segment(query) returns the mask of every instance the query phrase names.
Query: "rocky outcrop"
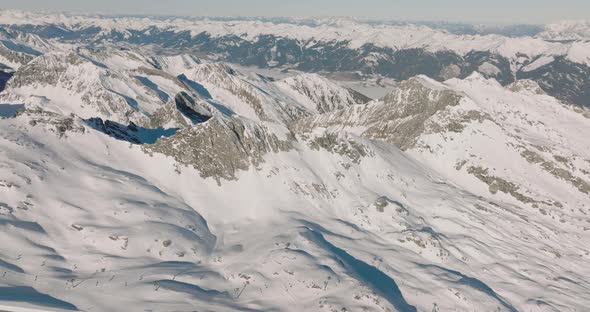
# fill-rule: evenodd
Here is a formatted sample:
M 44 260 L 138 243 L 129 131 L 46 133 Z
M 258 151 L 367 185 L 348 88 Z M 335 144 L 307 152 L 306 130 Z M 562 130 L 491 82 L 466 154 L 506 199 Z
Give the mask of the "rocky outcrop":
M 22 45 L 11 40 L 2 40 L 0 43 L 0 63 L 14 70 L 18 69 L 19 67 L 28 63 L 37 56 L 41 54 L 40 52 L 33 49 L 27 46 Z
M 66 136 L 68 132 L 79 133 L 85 133 L 85 128 L 80 124 L 79 124 L 74 116 L 65 116 L 44 110 L 38 107 L 32 107 L 18 113 L 17 117 L 28 118 L 28 124 L 34 127 L 37 126 L 43 126 L 49 129 L 50 131 L 55 133 L 59 138 Z
M 302 104 L 311 111 L 319 113 L 325 113 L 339 109 L 342 109 L 355 104 L 363 104 L 371 100 L 363 95 L 357 92 L 339 85 L 331 81 L 316 74 L 302 74 L 293 76 L 280 81 L 276 82 L 277 86 L 288 93 L 292 95 Z
M 54 100 L 65 101 L 72 97 L 79 100 L 75 103 L 71 102 L 62 106 L 62 110 L 82 115 L 85 106 L 92 107 L 101 116 L 113 119 L 122 122 L 127 122 L 132 120 L 139 121 L 146 116 L 137 112 L 138 108 L 137 103 L 134 99 L 110 90 L 105 81 L 119 78 L 117 74 L 99 66 L 84 58 L 72 50 L 68 53 L 57 52 L 45 54 L 22 66 L 8 82 L 6 88 L 10 94 L 20 94 L 19 89 L 34 87 L 39 89 L 36 94 L 43 97 L 47 91 L 47 96 L 57 95 L 61 97 Z M 124 81 L 126 77 L 119 77 Z
M 368 138 L 386 141 L 394 144 L 404 150 L 414 146 L 418 137 L 426 131 L 425 125 L 427 120 L 439 112 L 450 106 L 458 106 L 462 96 L 454 91 L 445 88 L 441 85 L 424 77 L 417 77 L 401 83 L 399 88 L 384 97 L 382 101 L 369 103 L 364 105 L 356 105 L 330 113 L 303 119 L 295 124 L 294 128 L 298 131 L 306 132 L 318 127 L 351 128 L 360 129 L 361 135 Z
M 313 150 L 318 150 L 322 149 L 334 154 L 345 156 L 353 162 L 359 164 L 364 157 L 371 156 L 373 153 L 369 148 L 354 140 L 344 137 L 342 137 L 335 133 L 325 132 L 322 135 L 311 138 L 306 138 L 308 142 L 308 146 Z
M 133 123 L 127 126 L 125 126 L 109 120 L 104 121 L 100 118 L 91 118 L 85 121 L 87 125 L 94 129 L 119 140 L 127 141 L 134 144 L 140 144 L 141 140 L 136 136 L 137 130 L 137 126 Z
M 515 92 L 531 92 L 531 93 L 540 95 L 542 94 L 546 94 L 544 90 L 540 87 L 538 83 L 532 80 L 525 79 L 521 80 L 518 80 L 507 87 L 512 91 Z
M 205 104 L 198 102 L 190 95 L 185 92 L 181 92 L 175 96 L 174 101 L 166 104 L 160 108 L 150 116 L 149 122 L 144 125 L 149 128 L 184 128 L 207 121 L 212 117 L 211 109 Z
M 247 170 L 252 166 L 256 167 L 264 162 L 263 156 L 269 153 L 273 153 L 290 150 L 292 146 L 290 142 L 281 140 L 267 129 L 260 125 L 252 124 L 236 118 L 227 119 L 213 118 L 204 123 L 178 131 L 175 135 L 167 138 L 162 138 L 152 145 L 143 146 L 146 153 L 160 153 L 172 157 L 180 164 L 193 167 L 199 171 L 202 177 L 212 177 L 220 183 L 221 179 L 234 180 L 239 170 Z
M 566 181 L 571 184 L 575 187 L 581 192 L 585 194 L 590 194 L 590 184 L 582 178 L 576 176 L 571 172 L 563 168 L 554 162 L 546 159 L 537 153 L 531 150 L 526 149 L 521 152 L 521 156 L 526 159 L 530 163 L 537 164 L 545 171 L 557 178 Z M 563 162 L 567 161 L 563 157 L 555 156 L 556 160 Z
M 520 191 L 520 187 L 514 183 L 499 177 L 491 175 L 488 169 L 486 168 L 472 166 L 468 168 L 467 172 L 471 174 L 484 183 L 488 185 L 490 193 L 495 194 L 499 192 L 505 193 L 510 195 L 519 201 L 523 203 L 537 203 L 536 200 L 524 194 Z

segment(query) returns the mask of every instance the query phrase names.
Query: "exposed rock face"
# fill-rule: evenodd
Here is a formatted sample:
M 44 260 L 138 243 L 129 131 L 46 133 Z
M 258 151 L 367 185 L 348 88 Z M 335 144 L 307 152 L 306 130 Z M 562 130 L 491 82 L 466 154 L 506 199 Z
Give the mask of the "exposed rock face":
M 189 120 L 194 124 L 205 122 L 211 118 L 211 113 L 203 108 L 197 105 L 194 99 L 184 92 L 180 92 L 174 99 L 176 108 L 183 116 Z
M 144 124 L 146 127 L 153 128 L 168 127 L 183 128 L 191 126 L 192 122 L 185 117 L 177 108 L 175 102 L 171 102 L 163 106 L 155 112 L 150 117 L 149 121 Z
M 33 34 L 26 32 L 22 32 L 15 30 L 7 30 L 3 28 L 0 28 L 0 69 L 8 69 L 11 71 L 17 71 L 21 66 L 26 64 L 36 57 L 49 50 L 55 48 L 55 47 L 39 37 Z
M 0 44 L 0 60 L 4 59 L 5 65 L 12 67 L 16 67 L 15 69 L 31 61 L 36 55 L 34 54 L 30 54 L 22 52 L 18 52 L 7 48 L 4 44 Z
M 269 117 L 263 106 L 259 93 L 255 88 L 242 80 L 237 76 L 237 72 L 232 68 L 225 64 L 221 63 L 211 63 L 197 66 L 188 76 L 191 80 L 206 82 L 210 85 L 216 86 L 226 90 L 238 98 L 243 101 L 253 109 L 258 117 L 262 120 L 269 120 Z
M 124 126 L 116 123 L 109 120 L 104 121 L 100 118 L 91 118 L 85 121 L 89 126 L 95 129 L 119 140 L 123 140 L 132 143 L 136 144 L 140 144 L 141 140 L 134 135 L 137 131 L 137 127 L 133 123 L 128 126 Z
M 337 133 L 332 133 L 325 131 L 323 135 L 314 137 L 308 140 L 308 145 L 311 149 L 318 150 L 323 149 L 335 154 L 339 154 L 348 158 L 355 163 L 360 163 L 363 157 L 372 155 L 372 152 L 368 148 L 357 141 L 340 137 Z
M 542 94 L 546 94 L 544 90 L 540 87 L 538 83 L 532 80 L 522 79 L 524 80 L 518 80 L 507 87 L 514 92 L 532 92 L 532 93 L 541 95 Z
M 288 122 L 309 114 L 306 110 L 299 105 L 287 101 L 270 92 L 272 83 L 271 81 L 262 76 L 253 77 L 249 77 L 227 65 L 223 63 L 206 63 L 197 65 L 179 77 L 185 83 L 193 86 L 204 98 L 214 98 L 223 102 L 231 110 L 240 111 L 242 115 L 254 120 L 276 122 Z
M 369 101 L 370 99 L 357 92 L 340 86 L 316 74 L 300 74 L 277 82 L 277 85 L 282 89 L 291 94 L 313 112 L 324 113 L 347 107 L 356 104 L 363 104 Z
M 389 200 L 387 197 L 383 196 L 381 197 L 379 197 L 373 204 L 379 212 L 384 212 L 386 207 L 389 205 Z
M 210 110 L 196 101 L 206 101 L 198 92 L 175 76 L 156 68 L 140 55 L 132 52 L 109 49 L 92 54 L 94 50 L 76 49 L 65 52 L 50 52 L 36 58 L 24 66 L 10 79 L 2 96 L 7 102 L 19 102 L 27 104 L 43 99 L 47 102 L 55 102 L 59 104 L 58 111 L 76 114 L 84 118 L 99 117 L 124 124 L 132 122 L 143 125 L 149 125 L 151 115 L 156 113 L 170 102 L 174 103 L 190 124 L 204 121 L 211 114 Z
M 381 139 L 391 142 L 397 145 L 402 149 L 406 149 L 412 147 L 416 142 L 417 137 L 421 135 L 425 130 L 425 121 L 446 107 L 458 105 L 462 97 L 455 92 L 450 90 L 439 90 L 431 89 L 417 80 L 411 80 L 401 85 L 400 89 L 389 94 L 383 99 L 384 105 L 382 108 L 372 112 L 373 116 L 368 122 L 375 124 L 368 128 L 365 134 L 372 138 Z M 385 124 L 379 124 L 379 115 L 382 120 L 390 121 Z
M 59 95 L 64 98 L 54 100 L 63 101 L 71 97 L 75 98 L 76 103 L 67 103 L 72 112 L 82 111 L 86 105 L 96 110 L 102 116 L 111 118 L 127 123 L 130 119 L 140 120 L 145 117 L 137 112 L 137 103 L 132 99 L 109 89 L 108 80 L 113 79 L 128 80 L 115 73 L 96 65 L 72 51 L 68 53 L 57 52 L 45 54 L 22 66 L 9 82 L 6 87 L 11 90 L 11 94 L 20 94 L 19 90 L 26 88 L 36 88 L 41 89 L 35 93 L 40 96 Z
M 543 187 L 521 178 L 512 176 L 512 162 L 525 161 L 519 165 L 532 173 L 540 171 L 548 173 L 556 179 L 550 183 L 563 186 L 570 192 L 566 184 L 573 186 L 574 190 L 586 196 L 589 192 L 587 163 L 577 161 L 577 166 L 572 163 L 578 156 L 570 154 L 570 146 L 561 146 L 557 154 L 548 149 L 543 150 L 544 156 L 532 150 L 540 130 L 559 138 L 570 138 L 572 134 L 563 132 L 561 128 L 547 125 L 553 123 L 547 117 L 559 108 L 562 118 L 576 127 L 584 127 L 583 111 L 569 108 L 551 98 L 533 81 L 526 80 L 518 81 L 507 87 L 503 87 L 494 80 L 486 79 L 484 75 L 475 73 L 465 80 L 454 79 L 441 84 L 422 77 L 414 78 L 400 84 L 398 89 L 387 95 L 381 100 L 324 113 L 297 121 L 292 128 L 303 137 L 308 133 L 316 132 L 310 146 L 345 155 L 345 151 L 335 148 L 336 144 L 329 144 L 334 133 L 351 132 L 364 137 L 389 142 L 415 155 L 421 155 L 433 163 L 439 164 L 443 171 L 454 169 L 461 175 L 466 174 L 476 178 L 487 186 L 490 195 L 507 194 L 517 202 L 534 207 L 547 214 L 554 214 L 567 201 L 565 197 L 544 194 L 538 190 Z M 527 113 L 536 105 L 550 113 Z M 504 154 L 507 159 L 497 159 L 489 155 Z M 447 165 L 449 157 L 454 165 Z
M 357 128 L 363 136 L 373 139 L 382 140 L 393 143 L 402 149 L 408 149 L 415 145 L 417 138 L 426 131 L 425 124 L 427 120 L 447 107 L 458 105 L 462 96 L 451 90 L 446 89 L 442 86 L 431 87 L 427 84 L 438 84 L 423 77 L 418 77 L 401 83 L 398 89 L 385 96 L 383 100 L 362 105 L 356 105 L 329 113 L 304 119 L 297 123 L 295 127 L 298 131 L 307 131 L 316 127 Z
M 281 98 L 272 84 L 273 80 L 252 81 L 226 64 L 218 63 L 200 64 L 193 59 L 189 65 L 185 58 L 180 65 L 171 60 L 147 61 L 140 55 L 127 51 L 107 51 L 77 50 L 65 53 L 53 52 L 40 56 L 21 68 L 8 87 L 10 91 L 6 96 L 13 101 L 22 100 L 27 104 L 36 101 L 42 104 L 59 103 L 61 111 L 70 111 L 85 119 L 86 125 L 109 136 L 135 144 L 144 144 L 144 150 L 151 153 L 156 152 L 172 156 L 181 164 L 195 166 L 203 176 L 218 179 L 234 179 L 238 170 L 246 170 L 261 163 L 264 154 L 292 149 L 289 139 L 280 141 L 273 132 L 258 122 L 269 122 L 283 128 L 285 123 L 310 115 L 313 111 L 298 104 L 297 99 Z M 315 81 L 296 91 L 322 110 L 330 110 L 347 107 L 359 100 L 366 101 L 361 95 L 316 75 L 312 75 Z M 245 105 L 254 111 L 254 122 L 240 117 L 234 118 L 230 108 L 228 113 L 223 107 L 227 102 L 239 108 Z M 352 149 L 329 147 L 329 151 L 348 154 L 357 161 L 363 154 L 347 143 Z M 35 101 L 22 96 L 31 86 L 39 89 L 39 95 L 35 95 Z M 173 72 L 181 70 L 187 71 L 177 77 L 163 69 Z M 51 98 L 52 94 L 63 94 L 63 98 Z M 174 95 L 170 96 L 171 90 L 182 90 Z M 158 85 L 154 81 L 165 82 Z M 321 85 L 322 90 L 314 90 Z M 126 61 L 124 65 L 117 64 Z
M 8 86 L 15 88 L 33 85 L 55 84 L 59 79 L 61 74 L 65 73 L 68 63 L 76 66 L 79 62 L 74 55 L 65 55 L 57 53 L 55 54 L 51 54 L 38 58 L 33 62 L 27 66 L 22 67 L 10 82 Z
M 557 178 L 561 179 L 570 183 L 574 186 L 581 192 L 585 194 L 590 194 L 590 184 L 582 178 L 575 176 L 568 170 L 564 169 L 559 166 L 553 161 L 547 160 L 537 153 L 531 150 L 525 150 L 520 154 L 529 162 L 535 164 L 539 164 L 541 168 L 551 174 Z M 559 156 L 555 156 L 556 160 L 563 162 L 566 162 L 567 160 Z
M 154 67 L 172 74 L 175 75 L 179 75 L 189 70 L 202 63 L 200 59 L 193 55 L 189 54 L 181 54 L 183 55 L 167 56 L 154 56 L 150 58 L 150 63 L 154 65 Z
M 163 106 L 150 116 L 149 122 L 145 125 L 150 128 L 169 128 L 173 127 L 178 128 L 183 128 L 207 121 L 211 118 L 212 114 L 208 107 L 202 105 L 196 102 L 195 99 L 185 92 L 181 92 L 175 96 L 174 101 Z
M 74 116 L 65 116 L 44 110 L 38 107 L 31 107 L 33 108 L 28 108 L 23 111 L 19 112 L 17 117 L 23 117 L 28 119 L 29 125 L 34 126 L 38 126 L 38 125 L 47 127 L 60 138 L 66 136 L 68 132 L 72 132 L 85 133 L 85 128 L 79 124 Z
M 517 199 L 519 201 L 525 203 L 536 203 L 537 201 L 530 197 L 525 195 L 519 191 L 519 187 L 515 184 L 502 178 L 497 177 L 490 174 L 488 168 L 474 167 L 469 167 L 467 172 L 473 175 L 480 180 L 489 186 L 490 193 L 495 194 L 499 191 L 510 195 Z
M 174 136 L 167 138 L 162 138 L 152 145 L 145 146 L 144 150 L 149 153 L 157 152 L 172 157 L 181 164 L 193 167 L 199 171 L 202 177 L 214 177 L 219 183 L 221 179 L 231 180 L 236 178 L 237 170 L 247 170 L 252 166 L 257 166 L 263 162 L 263 156 L 268 153 L 290 150 L 293 146 L 287 141 L 282 141 L 266 129 L 258 125 L 250 124 L 237 119 L 227 119 L 213 118 L 204 123 L 181 130 Z

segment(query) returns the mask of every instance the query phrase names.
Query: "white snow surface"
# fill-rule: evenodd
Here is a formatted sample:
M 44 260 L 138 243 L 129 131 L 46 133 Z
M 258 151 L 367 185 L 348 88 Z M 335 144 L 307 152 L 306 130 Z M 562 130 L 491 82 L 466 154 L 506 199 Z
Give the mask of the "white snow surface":
M 348 98 L 347 89 L 323 77 L 305 74 L 274 81 L 262 75 L 244 74 L 224 63 L 201 63 L 189 56 L 149 58 L 132 51 L 50 51 L 18 69 L 15 76 L 28 84 L 9 83 L 0 96 L 2 105 L 24 105 L 28 110 L 14 117 L 0 119 L 0 292 L 0 304 L 26 308 L 92 311 L 431 311 L 584 311 L 590 304 L 590 200 L 585 188 L 590 180 L 589 112 L 563 104 L 526 83 L 505 87 L 478 74 L 441 83 L 420 75 L 412 80 L 430 90 L 426 99 L 437 100 L 433 94 L 449 91 L 462 96 L 458 105 L 442 108 L 427 119 L 414 147 L 402 151 L 389 142 L 365 138 L 363 132 L 369 124 L 354 124 L 355 115 L 346 116 L 354 126 L 316 127 L 304 135 L 291 129 L 292 122 L 319 114 L 317 99 L 329 99 L 330 107 L 319 115 L 337 115 L 347 111 L 359 112 L 386 104 L 379 100 L 364 104 L 333 101 Z M 242 120 L 248 130 L 260 125 L 283 140 L 292 139 L 292 148 L 263 155 L 263 162 L 236 172 L 236 180 L 205 179 L 193 166 L 185 166 L 160 153 L 145 153 L 144 146 L 113 138 L 89 126 L 83 119 L 100 116 L 125 124 L 144 120 L 173 101 L 180 91 L 192 95 L 201 109 L 211 111 L 212 120 Z M 49 22 L 57 17 L 2 11 L 2 22 Z M 62 21 L 73 27 L 87 20 L 63 14 Z M 131 26 L 154 22 L 147 19 L 116 20 Z M 345 27 L 351 20 L 322 26 L 329 36 L 332 27 Z M 207 154 L 218 146 L 185 146 Z M 470 168 L 481 168 L 488 176 L 478 178 Z M 44 74 L 58 72 L 56 80 L 43 81 Z M 190 22 L 217 27 L 229 22 Z M 108 18 L 95 20 L 101 25 L 115 27 Z M 293 91 L 303 84 L 311 93 Z M 210 121 L 186 127 L 204 127 Z M 527 159 L 527 150 L 538 156 Z M 389 122 L 378 118 L 367 122 Z
M 541 37 L 553 40 L 590 40 L 590 20 L 565 20 L 563 21 L 546 25 L 545 30 L 540 34 L 540 38 Z
M 463 54 L 473 51 L 489 51 L 501 54 L 515 63 L 520 53 L 532 57 L 540 55 L 564 55 L 573 61 L 582 61 L 587 65 L 590 51 L 577 52 L 570 56 L 569 51 L 578 44 L 578 40 L 587 40 L 587 22 L 564 22 L 560 24 L 548 25 L 546 32 L 537 37 L 520 37 L 514 38 L 497 35 L 457 35 L 424 26 L 410 25 L 397 26 L 391 25 L 362 23 L 351 19 L 337 20 L 318 20 L 314 26 L 301 24 L 242 20 L 228 21 L 183 18 L 113 17 L 97 15 L 39 13 L 9 10 L 1 10 L 0 15 L 0 24 L 59 25 L 67 29 L 77 30 L 91 27 L 100 27 L 105 35 L 115 30 L 124 34 L 131 30 L 149 31 L 150 27 L 176 31 L 189 31 L 193 37 L 204 32 L 216 37 L 234 35 L 249 40 L 255 40 L 261 35 L 273 35 L 312 43 L 314 39 L 321 42 L 346 41 L 351 48 L 358 48 L 368 43 L 378 46 L 399 49 L 424 48 L 430 51 L 438 51 L 451 50 Z M 575 42 L 550 41 L 556 39 L 563 39 L 562 32 L 573 35 L 567 37 Z

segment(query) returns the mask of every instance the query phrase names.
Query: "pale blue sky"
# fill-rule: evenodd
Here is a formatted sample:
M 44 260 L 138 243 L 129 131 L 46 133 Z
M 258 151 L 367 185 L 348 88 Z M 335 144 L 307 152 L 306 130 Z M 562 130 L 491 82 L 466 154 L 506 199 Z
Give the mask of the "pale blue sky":
M 590 0 L 0 0 L 0 8 L 12 8 L 16 9 L 111 13 L 120 14 L 150 14 L 173 15 L 211 16 L 352 16 L 375 19 L 457 21 L 492 23 L 543 23 L 565 19 L 590 19 Z

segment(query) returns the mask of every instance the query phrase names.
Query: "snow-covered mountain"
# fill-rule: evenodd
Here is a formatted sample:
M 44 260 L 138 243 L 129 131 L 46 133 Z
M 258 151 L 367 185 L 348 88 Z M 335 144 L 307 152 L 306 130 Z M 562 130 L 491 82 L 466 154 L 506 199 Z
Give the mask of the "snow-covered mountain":
M 0 16 L 0 24 L 44 28 L 50 25 L 58 25 L 64 28 L 63 31 L 89 31 L 89 27 L 95 29 L 86 35 L 98 37 L 114 35 L 129 39 L 141 33 L 151 36 L 163 30 L 173 30 L 177 32 L 188 31 L 192 39 L 205 33 L 213 37 L 235 36 L 242 39 L 253 40 L 262 36 L 272 35 L 277 37 L 313 43 L 336 41 L 346 42 L 350 48 L 359 48 L 366 44 L 373 44 L 380 47 L 397 49 L 424 48 L 431 52 L 448 49 L 463 54 L 472 51 L 493 51 L 511 59 L 516 59 L 520 53 L 532 56 L 538 54 L 552 54 L 567 55 L 567 45 L 549 42 L 535 38 L 513 38 L 496 35 L 456 35 L 437 29 L 409 24 L 404 25 L 371 24 L 359 22 L 353 19 L 325 19 L 306 24 L 282 22 L 263 22 L 256 20 L 239 20 L 233 21 L 179 18 L 162 19 L 134 17 L 111 17 L 94 15 L 46 14 L 3 10 Z
M 545 92 L 563 101 L 583 106 L 590 106 L 590 51 L 590 44 L 584 34 L 584 23 L 564 23 L 547 26 L 545 31 L 531 36 L 506 36 L 483 30 L 463 33 L 434 24 L 429 27 L 424 24 L 363 22 L 351 19 L 296 20 L 292 19 L 243 20 L 184 18 L 120 17 L 93 15 L 48 14 L 1 10 L 0 23 L 4 32 L 14 37 L 26 33 L 30 37 L 24 41 L 38 50 L 47 44 L 65 47 L 82 44 L 93 47 L 113 45 L 119 48 L 123 46 L 149 54 L 199 54 L 199 59 L 221 60 L 248 66 L 266 68 L 295 69 L 306 72 L 327 73 L 359 73 L 371 79 L 382 77 L 404 80 L 417 75 L 425 75 L 440 81 L 452 78 L 467 78 L 474 70 L 497 80 L 503 85 L 508 85 L 519 79 L 535 80 Z M 9 55 L 5 65 L 13 67 L 23 62 L 16 56 Z M 8 53 L 0 48 L 0 56 Z
M 363 95 L 350 89 L 346 89 L 338 86 L 334 83 L 316 74 L 302 74 L 286 78 L 277 82 L 278 87 L 286 93 L 290 95 L 303 105 L 310 111 L 316 113 L 323 113 L 332 111 L 350 106 L 354 104 L 368 102 L 370 99 Z
M 529 204 L 545 213 L 560 213 L 552 207 L 585 207 L 590 193 L 588 162 L 577 153 L 589 150 L 588 141 L 585 136 L 588 124 L 588 113 L 562 104 L 545 94 L 534 82 L 523 80 L 505 88 L 493 80 L 487 79 L 477 72 L 464 80 L 452 79 L 444 83 L 439 83 L 426 77 L 416 77 L 402 83 L 397 90 L 378 101 L 304 119 L 298 122 L 297 128 L 307 132 L 319 128 L 332 132 L 352 132 L 364 137 L 393 143 L 418 159 L 433 166 L 437 172 L 446 173 L 447 177 L 462 188 L 483 196 L 490 192 L 508 200 Z M 474 183 L 476 178 L 490 186 L 481 192 L 483 185 Z M 569 213 L 563 211 L 559 218 L 565 222 Z M 550 193 L 544 188 L 552 184 Z M 570 221 L 575 222 L 576 217 L 571 216 Z M 584 227 L 584 221 L 577 226 Z M 562 186 L 569 190 L 561 190 Z
M 248 48 L 228 43 L 245 43 L 249 35 L 214 40 L 198 31 L 183 40 L 200 41 L 200 54 L 183 48 L 181 27 L 218 27 L 219 34 L 237 29 L 278 32 L 324 29 L 327 41 L 333 29 L 389 31 L 391 26 L 362 25 L 353 20 L 289 23 L 238 21 L 173 20 L 32 14 L 4 10 L 0 19 L 6 26 L 5 42 L 13 61 L 0 59 L 7 81 L 0 95 L 0 231 L 4 240 L 0 247 L 0 305 L 49 310 L 112 311 L 519 311 L 583 311 L 590 303 L 590 203 L 590 111 L 566 99 L 584 99 L 585 64 L 543 50 L 544 44 L 564 47 L 574 43 L 553 43 L 530 37 L 528 43 L 543 43 L 530 62 L 507 58 L 491 48 L 459 55 L 449 49 L 451 42 L 435 52 L 411 48 L 365 54 L 362 59 L 397 73 L 399 82 L 385 97 L 373 100 L 327 77 L 335 72 L 315 70 L 332 55 L 318 52 L 297 67 L 283 52 L 294 42 L 258 34 Z M 207 54 L 207 48 L 249 57 L 269 55 L 287 61 L 276 71 L 233 65 L 224 56 Z M 434 56 L 449 63 L 432 65 L 444 71 L 431 76 L 414 75 L 413 65 L 393 66 L 391 54 L 421 65 Z M 496 37 L 461 37 L 422 27 L 396 26 L 405 37 L 435 33 L 452 40 L 489 40 Z M 169 43 L 132 43 L 140 38 L 162 41 L 167 30 Z M 352 42 L 330 44 L 335 51 L 346 52 Z M 278 49 L 249 51 L 270 42 Z M 555 82 L 571 84 L 566 91 Z M 96 42 L 97 38 L 111 38 L 111 42 Z
M 590 21 L 586 20 L 572 20 L 568 21 L 564 21 L 547 25 L 544 31 L 539 34 L 540 37 L 553 40 L 590 40 Z

